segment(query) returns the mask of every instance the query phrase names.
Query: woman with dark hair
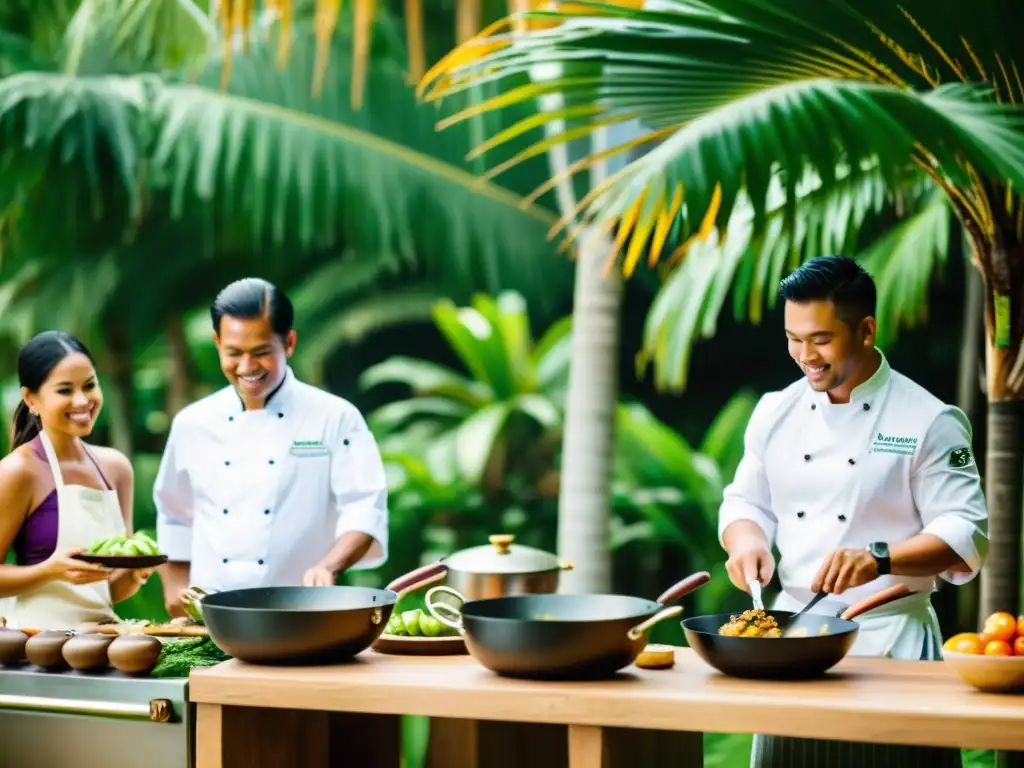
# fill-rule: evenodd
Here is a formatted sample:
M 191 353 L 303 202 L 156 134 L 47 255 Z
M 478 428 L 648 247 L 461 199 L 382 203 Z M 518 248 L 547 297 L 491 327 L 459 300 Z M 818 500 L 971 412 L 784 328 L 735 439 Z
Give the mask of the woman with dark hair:
M 112 448 L 87 446 L 83 439 L 91 434 L 104 400 L 89 351 L 80 340 L 63 331 L 47 331 L 32 338 L 18 353 L 18 371 L 22 400 L 15 411 L 11 452 L 0 461 L 0 558 L 14 547 L 15 565 L 0 565 L 0 598 L 13 598 L 8 623 L 22 628 L 65 629 L 87 624 L 118 621 L 112 605 L 133 595 L 149 575 L 149 570 L 115 571 L 73 557 L 98 539 L 132 531 L 133 469 L 125 456 Z

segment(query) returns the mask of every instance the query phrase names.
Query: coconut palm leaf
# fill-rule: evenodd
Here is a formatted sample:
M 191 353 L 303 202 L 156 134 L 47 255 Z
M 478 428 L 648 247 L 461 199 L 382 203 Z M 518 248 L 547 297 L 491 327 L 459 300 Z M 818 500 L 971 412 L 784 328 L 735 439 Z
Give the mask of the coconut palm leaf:
M 561 66 L 561 75 L 502 100 L 466 110 L 466 118 L 519 101 L 533 101 L 541 90 L 561 93 L 568 106 L 600 105 L 599 121 L 612 122 L 641 117 L 661 143 L 583 200 L 587 220 L 618 228 L 618 245 L 625 250 L 625 270 L 630 273 L 645 251 L 655 261 L 670 243 L 673 253 L 727 223 L 741 191 L 749 197 L 759 229 L 766 220 L 768 188 L 774 172 L 789 179 L 787 204 L 795 206 L 795 184 L 810 169 L 829 183 L 836 165 L 878 162 L 885 173 L 916 161 L 950 192 L 959 212 L 985 231 L 999 207 L 982 179 L 1024 182 L 1024 114 L 1011 103 L 1024 95 L 1015 75 L 1012 41 L 1006 31 L 1024 12 L 998 0 L 971 16 L 961 37 L 962 14 L 947 0 L 912 0 L 899 6 L 879 1 L 855 5 L 842 1 L 765 3 L 758 0 L 668 0 L 649 10 L 623 9 L 584 0 L 567 9 L 533 13 L 527 17 L 566 23 L 518 37 L 496 33 L 459 47 L 424 80 L 434 99 L 474 86 L 518 76 L 541 63 Z M 590 133 L 598 121 L 581 113 L 566 133 L 521 155 Z M 1012 194 L 1007 207 L 1015 215 L 1020 203 Z M 968 82 L 987 81 L 981 91 Z
M 715 232 L 705 241 L 692 243 L 684 263 L 671 273 L 658 292 L 645 322 L 644 343 L 637 361 L 641 372 L 653 362 L 656 386 L 680 392 L 686 387 L 691 348 L 698 339 L 713 337 L 728 295 L 732 294 L 734 318 L 759 323 L 766 307 L 774 307 L 777 297 L 772 288 L 786 271 L 804 259 L 824 254 L 842 253 L 858 258 L 875 278 L 878 288 L 879 346 L 888 346 L 902 327 L 913 327 L 926 313 L 927 286 L 935 270 L 946 261 L 951 210 L 943 193 L 920 171 L 910 170 L 894 188 L 875 165 L 853 170 L 841 170 L 833 184 L 826 186 L 818 178 L 808 178 L 799 186 L 792 227 L 787 220 L 786 194 L 778 180 L 773 180 L 770 209 L 761 235 L 755 232 L 754 213 L 748 199 L 740 197 L 722 239 Z M 869 239 L 881 229 L 883 233 L 874 240 Z M 895 209 L 902 209 L 902 218 L 896 217 Z
M 320 98 L 310 95 L 313 46 L 298 46 L 285 69 L 276 66 L 274 48 L 269 43 L 235 59 L 228 92 L 219 91 L 219 66 L 212 61 L 196 85 L 168 83 L 155 77 L 73 77 L 39 73 L 18 75 L 0 82 L 0 128 L 9 139 L 1 150 L 12 171 L 0 178 L 0 201 L 8 206 L 32 203 L 35 216 L 21 218 L 23 228 L 38 220 L 76 220 L 75 209 L 93 210 L 97 219 L 120 198 L 110 186 L 114 177 L 127 207 L 128 231 L 135 230 L 144 212 L 204 223 L 205 252 L 250 251 L 282 260 L 298 250 L 348 248 L 364 258 L 387 262 L 460 298 L 478 290 L 515 289 L 525 294 L 541 312 L 548 311 L 568 295 L 572 269 L 567 259 L 559 259 L 544 234 L 555 218 L 544 208 L 526 205 L 509 189 L 477 178 L 463 157 L 469 145 L 468 129 L 460 136 L 438 136 L 432 127 L 439 112 L 418 103 L 404 84 L 402 68 L 388 58 L 375 59 L 367 75 L 370 88 L 362 110 L 352 110 L 344 96 L 350 73 L 343 63 L 330 69 Z M 82 229 L 123 237 L 126 228 L 114 229 L 114 214 L 105 221 L 81 223 L 62 245 L 87 243 Z M 35 250 L 56 250 L 63 233 L 43 226 Z M 50 190 L 67 181 L 73 195 L 33 195 L 45 177 Z
M 69 73 L 124 74 L 152 71 L 159 72 L 193 67 L 204 60 L 217 39 L 216 30 L 206 13 L 191 0 L 82 0 L 66 29 L 64 43 L 64 70 Z

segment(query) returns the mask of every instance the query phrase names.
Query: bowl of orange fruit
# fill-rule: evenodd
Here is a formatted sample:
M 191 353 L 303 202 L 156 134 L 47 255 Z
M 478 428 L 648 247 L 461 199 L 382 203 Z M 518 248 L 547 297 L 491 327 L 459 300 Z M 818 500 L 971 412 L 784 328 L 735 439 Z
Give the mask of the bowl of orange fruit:
M 985 620 L 981 632 L 965 632 L 952 636 L 943 643 L 943 657 L 946 664 L 964 681 L 979 690 L 989 692 L 1024 692 L 1024 616 L 1015 616 L 1008 612 L 995 612 Z

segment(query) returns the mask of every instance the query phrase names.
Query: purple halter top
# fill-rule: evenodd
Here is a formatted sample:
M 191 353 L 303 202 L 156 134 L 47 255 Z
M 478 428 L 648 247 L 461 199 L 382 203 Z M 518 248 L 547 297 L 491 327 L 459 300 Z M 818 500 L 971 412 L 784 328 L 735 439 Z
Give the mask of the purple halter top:
M 59 523 L 59 516 L 57 490 L 55 488 L 27 517 L 16 536 L 13 545 L 16 564 L 22 566 L 34 565 L 48 559 L 56 549 Z M 38 435 L 29 444 L 34 456 L 49 466 L 41 439 Z M 108 490 L 113 489 L 92 453 L 86 448 L 87 454 L 94 464 Z

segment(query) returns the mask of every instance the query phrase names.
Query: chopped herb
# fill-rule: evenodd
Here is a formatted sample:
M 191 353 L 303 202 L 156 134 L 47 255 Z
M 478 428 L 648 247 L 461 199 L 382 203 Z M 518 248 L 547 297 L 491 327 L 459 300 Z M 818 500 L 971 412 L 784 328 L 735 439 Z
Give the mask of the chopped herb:
M 209 637 L 199 637 L 165 641 L 160 658 L 151 673 L 152 677 L 187 677 L 192 669 L 215 665 L 230 658 Z

